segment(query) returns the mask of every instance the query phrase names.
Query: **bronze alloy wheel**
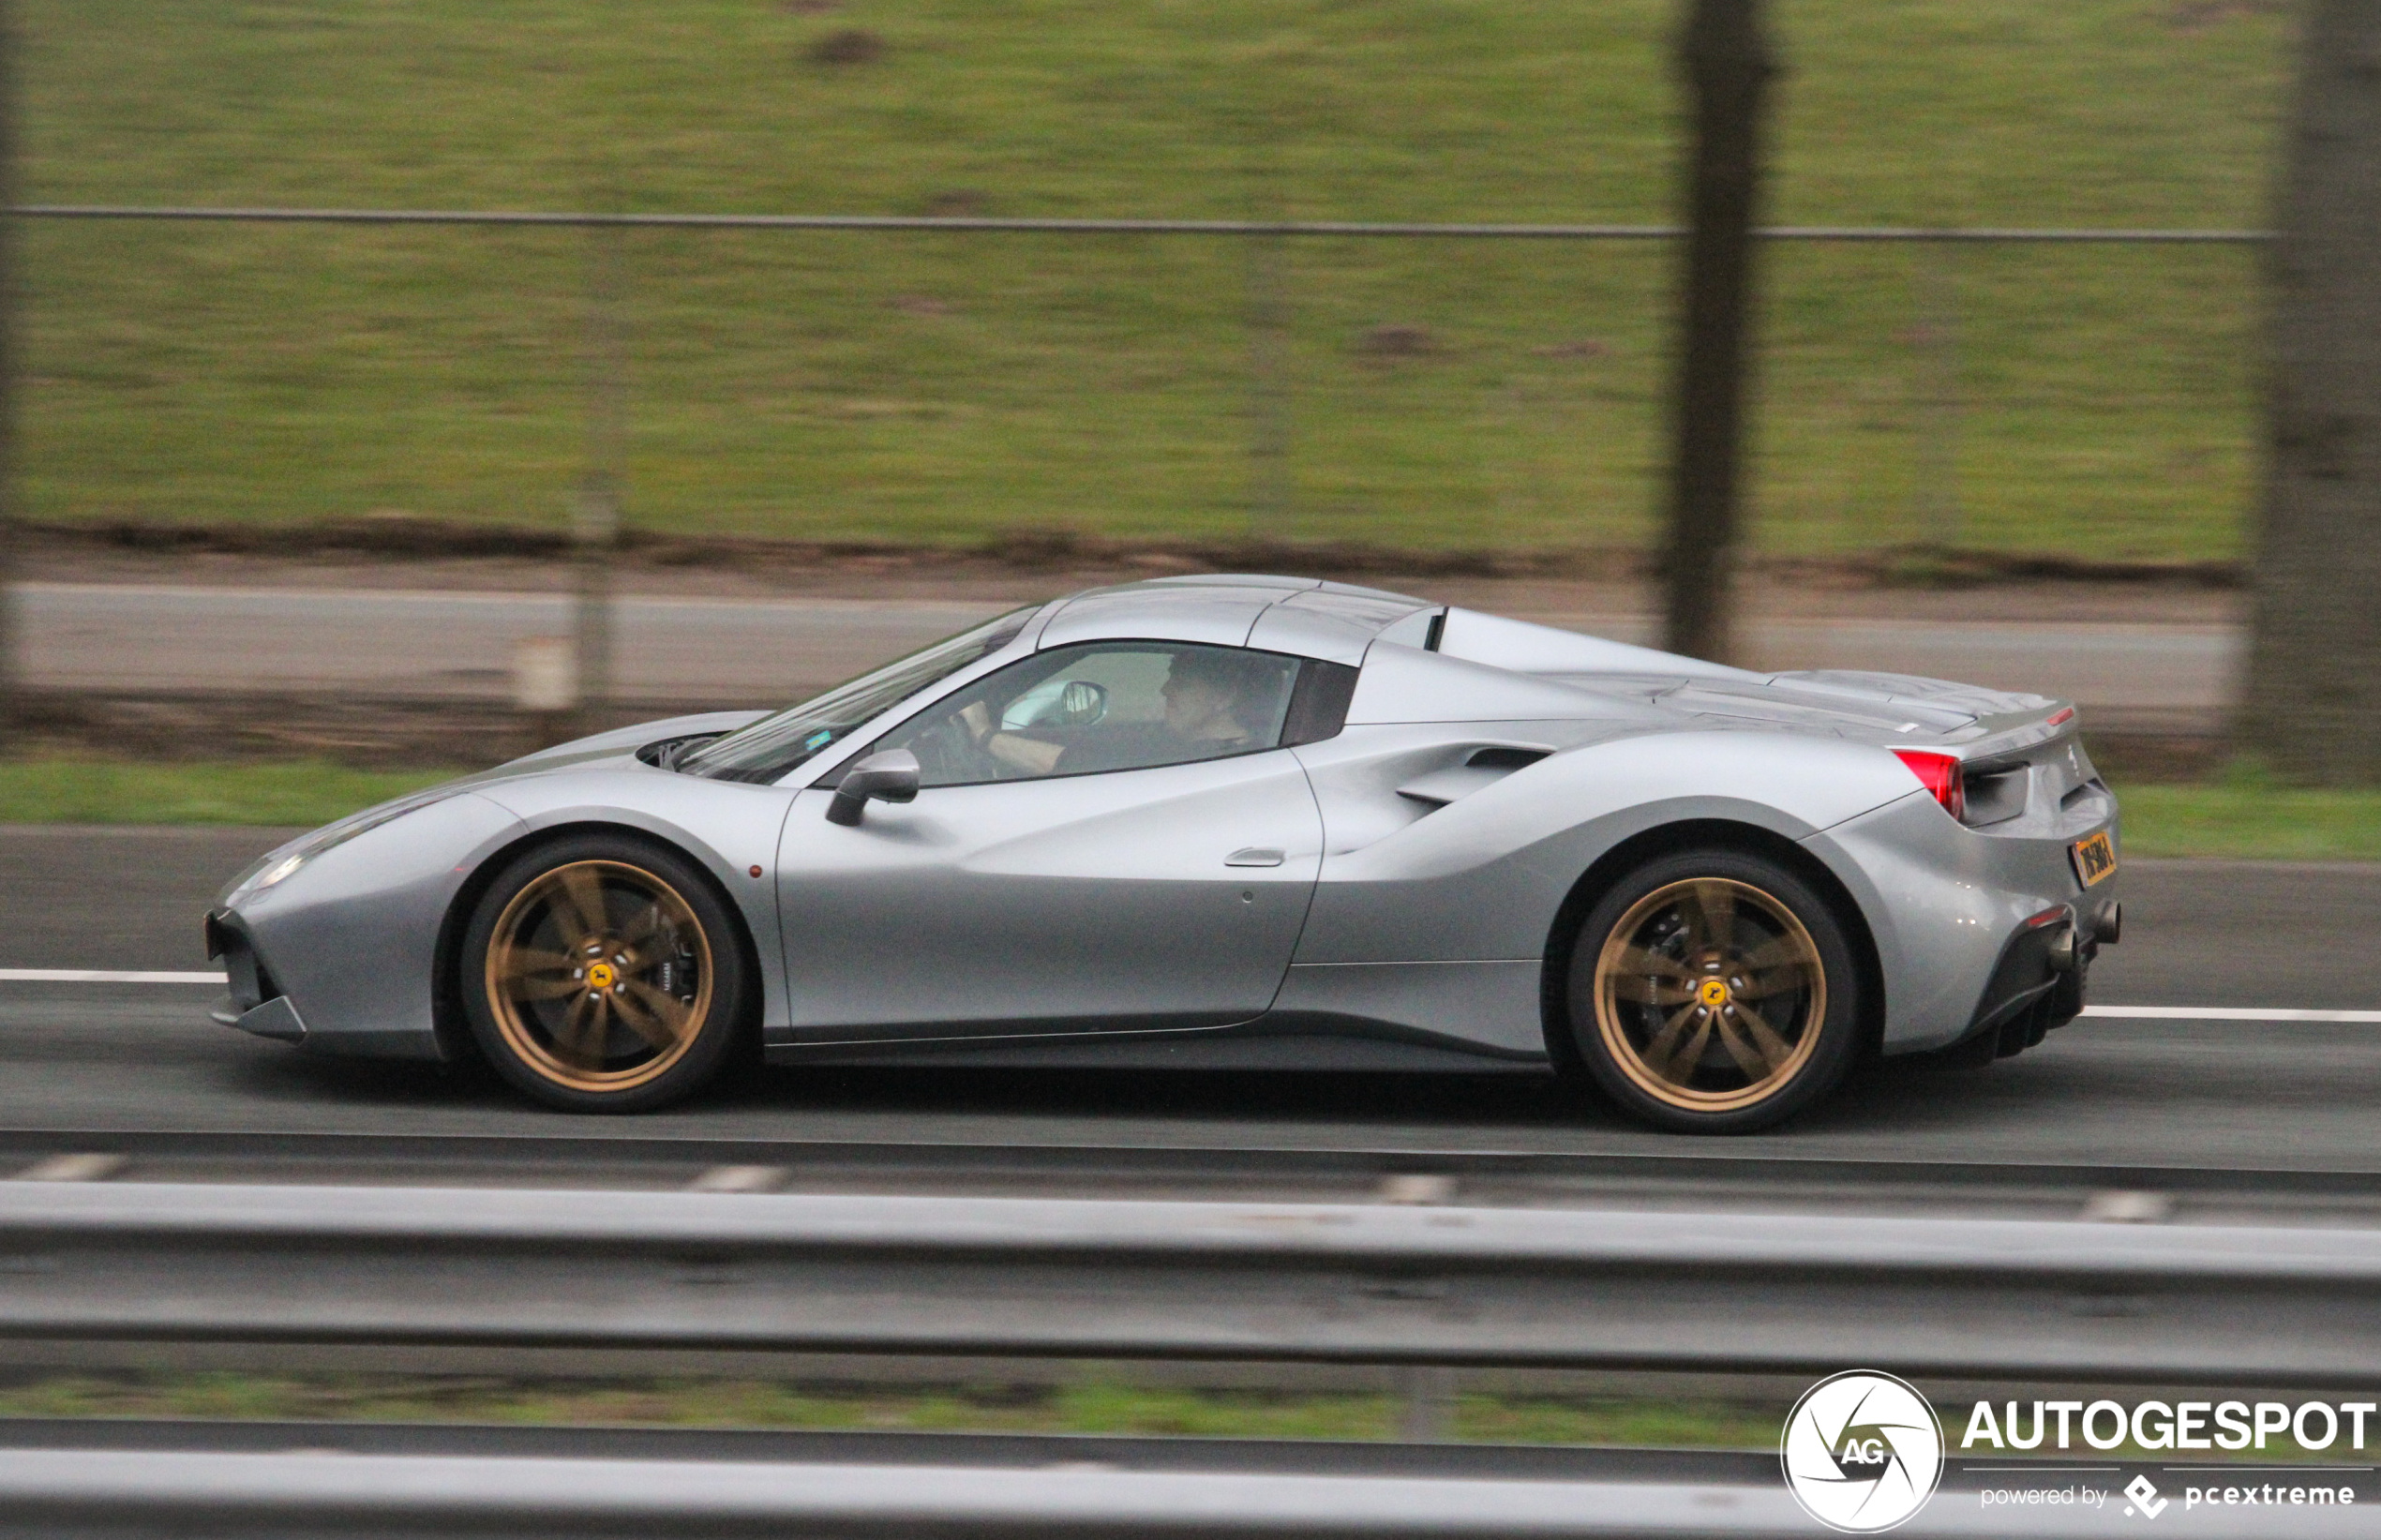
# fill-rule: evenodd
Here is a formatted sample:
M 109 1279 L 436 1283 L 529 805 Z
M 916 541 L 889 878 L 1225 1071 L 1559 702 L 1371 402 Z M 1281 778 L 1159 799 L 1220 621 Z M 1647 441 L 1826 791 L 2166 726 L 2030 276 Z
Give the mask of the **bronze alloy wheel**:
M 1828 1014 L 1826 969 L 1812 934 L 1785 903 L 1752 883 L 1715 875 L 1666 882 L 1638 900 L 1610 930 L 1595 959 L 1593 994 L 1597 1030 L 1611 1065 L 1647 1097 L 1692 1114 L 1728 1113 L 1759 1105 L 1792 1082 L 1817 1050 Z
M 557 1086 L 586 1093 L 621 1093 L 653 1082 L 681 1061 L 703 1034 L 713 1006 L 714 968 L 711 944 L 694 910 L 672 884 L 636 864 L 611 860 L 579 860 L 547 870 L 515 894 L 495 920 L 486 953 L 485 984 L 492 1024 L 522 1066 Z

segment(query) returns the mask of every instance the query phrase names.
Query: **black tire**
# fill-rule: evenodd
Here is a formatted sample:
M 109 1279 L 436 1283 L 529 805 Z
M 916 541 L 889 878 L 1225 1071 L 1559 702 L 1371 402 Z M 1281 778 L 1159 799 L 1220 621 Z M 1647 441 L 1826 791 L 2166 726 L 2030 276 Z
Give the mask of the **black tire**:
M 477 903 L 460 949 L 457 985 L 475 1040 L 490 1066 L 510 1084 L 550 1106 L 573 1112 L 630 1113 L 651 1110 L 690 1096 L 712 1081 L 744 1035 L 756 990 L 740 923 L 699 868 L 676 851 L 634 836 L 592 833 L 568 837 L 529 851 L 507 865 Z
M 1768 1128 L 1805 1109 L 1836 1089 L 1858 1059 L 1864 1011 L 1862 979 L 1840 919 L 1811 885 L 1775 860 L 1717 847 L 1658 857 L 1617 883 L 1592 906 L 1572 939 L 1566 959 L 1558 1061 L 1570 1061 L 1609 1099 L 1643 1122 L 1679 1133 L 1738 1133 Z

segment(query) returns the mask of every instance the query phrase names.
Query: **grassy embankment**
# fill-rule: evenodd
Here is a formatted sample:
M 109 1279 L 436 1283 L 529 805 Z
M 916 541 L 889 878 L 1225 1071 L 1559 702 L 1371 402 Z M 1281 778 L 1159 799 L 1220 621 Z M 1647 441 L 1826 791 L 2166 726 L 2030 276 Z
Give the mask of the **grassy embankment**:
M 61 757 L 0 760 L 0 823 L 78 823 L 151 825 L 313 826 L 449 778 L 460 770 L 367 770 L 319 760 L 216 763 Z
M 319 205 L 1658 222 L 1671 218 L 1676 120 L 1665 0 L 1547 3 L 1002 0 L 470 4 L 306 0 L 162 7 L 131 0 L 34 0 L 25 7 L 25 197 L 36 202 Z M 1060 525 L 1123 536 L 1235 534 L 1249 526 L 1248 257 L 1235 243 L 998 236 L 642 232 L 620 242 L 629 332 L 631 518 L 659 531 L 966 543 L 1011 527 Z M 27 231 L 23 512 L 37 519 L 290 522 L 384 512 L 556 528 L 582 466 L 586 238 L 577 233 L 82 223 Z M 2255 258 L 2245 249 L 1972 249 L 1936 263 L 1908 247 L 1770 248 L 1756 502 L 1761 548 L 1816 554 L 1941 536 L 1982 548 L 2168 560 L 2233 556 L 2252 468 Z M 1670 259 L 1655 245 L 1296 242 L 1281 255 L 1294 496 L 1259 533 L 1422 547 L 1640 545 L 1655 501 Z M 1789 222 L 2242 227 L 2261 222 L 2287 61 L 2285 7 L 2172 0 L 1783 0 L 1774 218 Z M 1953 306 L 1962 522 L 1932 532 L 1916 522 L 1917 439 L 1940 357 L 1927 316 Z M 849 30 L 875 39 L 875 57 L 826 63 L 819 45 Z
M 1064 1384 L 913 1387 L 814 1386 L 758 1381 L 517 1382 L 496 1377 L 358 1375 L 307 1377 L 222 1372 L 50 1375 L 0 1385 L 0 1416 L 189 1418 L 347 1422 L 957 1431 L 1385 1441 L 1399 1438 L 1406 1402 L 1392 1394 L 1354 1392 L 1238 1391 L 1145 1385 L 1097 1376 Z M 1788 1405 L 1760 1398 L 1537 1397 L 1474 1392 L 1454 1398 L 1447 1436 L 1468 1443 L 1774 1450 Z M 1964 1401 L 1946 1395 L 1937 1403 L 1954 1430 Z M 2105 1457 L 2156 1460 L 2157 1454 L 2127 1443 Z M 2263 1456 L 2251 1450 L 2207 1457 L 2253 1464 Z
M 37 0 L 26 8 L 27 198 L 49 202 L 1176 216 L 1642 221 L 1670 218 L 1675 146 L 1665 0 L 1457 7 L 1447 0 L 1119 7 L 1071 0 L 851 0 L 833 7 L 699 0 L 661 11 L 611 0 L 387 7 L 349 0 L 160 8 L 122 0 Z M 1248 260 L 1237 245 L 1133 239 L 643 232 L 620 243 L 631 344 L 631 518 L 666 531 L 966 542 L 1012 526 L 1062 525 L 1117 535 L 1231 533 L 1248 526 Z M 571 233 L 79 224 L 29 231 L 24 511 L 38 519 L 288 522 L 389 512 L 552 528 L 582 462 L 584 237 Z M 2186 561 L 2233 555 L 2250 471 L 2254 259 L 2240 250 L 1973 250 L 1926 270 L 1909 248 L 1771 248 L 1757 502 L 1759 544 L 1789 554 L 1916 539 L 1916 440 L 1940 360 L 1924 318 L 1955 308 L 1962 542 L 1999 549 Z M 1338 242 L 1285 249 L 1293 506 L 1259 532 L 1418 546 L 1641 544 L 1657 465 L 1667 260 L 1657 247 Z M 1776 12 L 1785 60 L 1772 216 L 1782 222 L 2239 226 L 2259 222 L 2286 67 L 2285 7 L 2105 0 L 1784 0 Z M 309 823 L 427 780 L 302 766 L 96 766 L 37 760 L 0 769 L 0 818 Z M 2131 852 L 2381 857 L 2381 814 L 2371 796 L 2222 785 L 2129 791 Z M 817 45 L 856 29 L 881 46 L 873 59 L 825 63 Z
M 314 1379 L 228 1373 L 57 1376 L 0 1386 L 0 1416 L 113 1416 L 563 1425 L 621 1425 L 1381 1440 L 1397 1438 L 1404 1403 L 1387 1394 L 1242 1392 L 1139 1386 L 1100 1379 L 1052 1387 L 823 1389 L 760 1382 L 512 1383 L 493 1378 L 352 1376 Z M 1452 1432 L 1460 1440 L 1493 1443 L 1755 1447 L 1774 1443 L 1785 1406 L 1632 1398 L 1563 1399 L 1463 1395 L 1453 1407 Z
M 0 762 L 0 822 L 312 825 L 444 779 L 451 771 L 363 771 L 323 762 L 207 764 L 44 758 Z M 2253 774 L 2236 772 L 2213 783 L 2119 785 L 2125 822 L 2125 854 L 2134 857 L 2201 856 L 2326 860 L 2381 860 L 2381 790 L 2306 790 L 2276 786 Z

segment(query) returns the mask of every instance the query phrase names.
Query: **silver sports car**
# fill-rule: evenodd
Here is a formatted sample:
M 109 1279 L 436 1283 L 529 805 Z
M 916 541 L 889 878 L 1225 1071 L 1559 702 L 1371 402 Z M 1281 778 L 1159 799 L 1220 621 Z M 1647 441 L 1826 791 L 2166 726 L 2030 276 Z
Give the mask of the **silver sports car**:
M 1916 678 L 1840 672 L 1754 673 L 1372 590 L 1288 577 L 1205 576 L 1101 588 L 1014 611 L 788 710 L 676 718 L 586 739 L 351 816 L 272 852 L 228 887 L 205 920 L 232 986 L 217 1020 L 315 1052 L 448 1060 L 477 1054 L 528 1095 L 569 1111 L 648 1110 L 750 1060 L 1131 1066 L 1552 1069 L 1669 1129 L 1732 1132 L 1770 1125 L 1828 1094 L 1864 1054 L 1924 1053 L 1973 1065 L 2020 1051 L 2079 1011 L 2089 961 L 2118 935 L 2116 808 L 2063 702 Z

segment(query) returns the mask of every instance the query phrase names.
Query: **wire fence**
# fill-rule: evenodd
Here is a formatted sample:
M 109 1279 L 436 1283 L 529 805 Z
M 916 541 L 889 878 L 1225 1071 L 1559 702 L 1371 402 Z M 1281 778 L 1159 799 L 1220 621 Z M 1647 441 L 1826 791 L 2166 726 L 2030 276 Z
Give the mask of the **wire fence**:
M 1685 232 L 1670 225 L 1149 219 L 34 204 L 10 212 L 44 225 L 455 227 L 579 232 L 578 334 L 542 400 L 577 399 L 581 431 L 516 459 L 578 462 L 566 473 L 573 531 L 592 552 L 616 540 L 638 448 L 672 432 L 695 447 L 638 483 L 677 504 L 790 503 L 771 532 L 950 534 L 959 503 L 1068 521 L 1068 456 L 1109 456 L 1077 504 L 1112 492 L 1143 504 L 1126 530 L 1163 530 L 1173 503 L 1236 507 L 1248 534 L 1447 544 L 1451 503 L 1489 510 L 1457 532 L 1478 546 L 1629 545 L 1657 463 L 1668 269 L 1635 260 L 1595 300 L 1625 342 L 1520 340 L 1557 307 L 1565 278 L 1541 256 L 1516 267 L 1437 256 L 1399 270 L 1347 252 L 1458 245 L 1475 252 L 1598 247 L 1655 252 Z M 1778 511 L 1805 542 L 1873 546 L 1882 520 L 1844 513 L 1839 535 L 1810 534 L 1832 505 L 1898 505 L 1901 541 L 1933 546 L 2027 544 L 2072 511 L 2101 528 L 2220 520 L 2227 498 L 2210 456 L 2246 466 L 2252 277 L 2165 267 L 2143 279 L 2099 270 L 1986 271 L 1987 252 L 2250 251 L 2271 238 L 2255 230 L 1771 226 L 1757 233 L 1775 248 L 1905 253 L 1899 277 L 1870 264 L 1818 275 L 1780 262 L 1768 286 L 1763 425 Z M 865 290 L 883 252 L 771 267 L 741 290 L 722 285 L 720 254 L 639 275 L 625 243 L 672 233 L 895 235 L 957 243 L 932 281 L 963 286 L 991 267 L 981 241 L 1055 238 L 1067 244 L 1236 242 L 1236 268 L 1112 265 L 1070 280 L 1107 307 L 1089 322 L 1075 293 L 1041 299 L 1031 315 L 994 295 L 1001 324 L 915 342 L 891 359 L 852 339 L 872 304 L 948 321 L 943 300 Z M 138 441 L 163 413 L 135 414 L 35 482 L 81 513 L 77 474 L 107 479 L 97 504 L 139 507 L 197 483 L 187 467 L 225 445 L 272 408 L 281 377 L 186 420 L 179 443 Z M 768 420 L 766 395 L 811 389 L 743 356 L 831 354 L 850 378 L 895 382 L 839 405 L 838 434 Z M 1419 274 L 1437 286 L 1431 301 L 1539 372 L 1459 371 L 1430 328 L 1360 321 L 1395 312 Z M 36 321 L 112 307 L 109 327 L 181 278 L 133 288 L 121 274 L 138 262 L 35 295 Z M 935 413 L 905 398 L 900 381 L 962 365 L 998 411 Z M 72 360 L 51 368 L 92 400 L 157 398 L 151 378 L 205 379 L 209 367 L 76 375 Z M 596 700 L 607 673 L 600 562 L 585 563 L 579 675 Z M 336 317 L 296 339 L 250 324 L 241 345 L 270 359 L 335 343 Z M 202 275 L 217 295 L 286 258 L 251 251 L 215 257 Z M 2014 537 L 1973 509 L 1972 485 L 2031 511 Z M 1554 366 L 1627 353 L 1628 379 L 1551 377 Z M 68 401 L 47 419 L 35 391 L 30 452 L 38 468 L 45 426 L 67 437 Z M 301 481 L 342 451 L 336 442 L 311 456 L 285 455 L 277 473 Z M 1004 269 L 1006 290 L 1026 292 L 1054 264 L 1040 256 Z M 677 402 L 732 374 L 734 396 L 674 417 Z M 262 463 L 224 467 L 232 498 L 277 471 Z M 676 357 L 651 362 L 631 344 L 675 326 Z M 82 348 L 70 319 L 54 319 L 52 356 Z M 386 372 L 357 384 L 346 411 L 367 413 Z M 221 316 L 193 312 L 184 351 L 197 349 Z M 2110 427 L 2119 395 L 2155 422 Z M 1064 344 L 1019 342 L 1037 323 L 1068 331 Z M 1200 345 L 1149 338 L 1168 327 L 1204 329 Z M 458 293 L 501 277 L 491 268 L 452 276 Z M 2205 552 L 2199 534 L 2144 548 Z M 86 339 L 95 355 L 119 346 L 106 332 Z M 2126 345 L 2159 356 L 2114 364 Z M 497 352 L 526 356 L 513 333 Z
M 1161 300 L 1157 290 L 1216 291 L 1236 280 L 1210 273 L 1143 274 L 1152 309 L 1174 303 L 1179 325 L 1210 333 L 1235 327 L 1246 335 L 1236 366 L 1210 358 L 1194 366 L 1217 377 L 1228 367 L 1242 376 L 1236 387 L 1218 378 L 1202 381 L 1209 396 L 1194 410 L 1237 418 L 1244 469 L 1236 497 L 1219 488 L 1211 464 L 1206 486 L 1179 487 L 1184 503 L 1241 503 L 1253 532 L 1278 536 L 1361 534 L 1362 510 L 1373 509 L 1391 531 L 1385 544 L 1415 543 L 1415 528 L 1440 525 L 1427 505 L 1476 499 L 1483 487 L 1463 487 L 1460 463 L 1476 448 L 1480 459 L 1547 457 L 1553 426 L 1536 436 L 1510 431 L 1508 420 L 1529 415 L 1544 398 L 1556 404 L 1549 422 L 1577 398 L 1565 383 L 1535 384 L 1516 380 L 1501 391 L 1476 370 L 1458 387 L 1445 383 L 1458 372 L 1442 367 L 1432 386 L 1401 378 L 1396 389 L 1339 392 L 1315 365 L 1318 347 L 1310 331 L 1327 311 L 1336 325 L 1358 291 L 1385 312 L 1406 301 L 1385 292 L 1402 275 L 1355 271 L 1362 259 L 1348 259 L 1301 283 L 1284 248 L 1294 243 L 1326 251 L 1384 243 L 1461 244 L 1476 249 L 1505 245 L 1655 247 L 1682 234 L 1676 227 L 1655 225 L 1147 219 L 728 214 L 82 205 L 38 204 L 16 209 L 19 217 L 48 222 L 343 227 L 479 227 L 504 231 L 573 230 L 589 235 L 584 274 L 575 281 L 592 313 L 584 321 L 586 350 L 596 361 L 581 382 L 586 411 L 613 421 L 623 411 L 620 373 L 630 353 L 624 341 L 638 297 L 674 288 L 693 291 L 682 269 L 657 280 L 637 278 L 621 255 L 621 243 L 640 232 L 878 233 L 961 239 L 1052 237 L 1068 241 L 1228 240 L 1244 245 L 1235 315 L 1224 321 L 1182 316 L 1178 295 Z M 2070 321 L 2050 312 L 2029 315 L 2004 328 L 2019 335 L 1994 337 L 1963 322 L 1987 319 L 1964 298 L 1957 251 L 2059 248 L 2250 249 L 2268 238 L 2258 231 L 2190 229 L 2087 229 L 1779 226 L 1759 232 L 1768 244 L 1804 247 L 1900 249 L 1912 254 L 1901 324 L 1894 332 L 1903 398 L 1892 410 L 1913 447 L 1899 497 L 1917 516 L 1910 533 L 1928 545 L 1954 546 L 1977 533 L 1963 521 L 1961 432 L 1971 400 L 1993 406 L 2015 400 L 2024 391 L 1994 379 L 1996 358 L 2014 350 L 2039 352 L 2043 341 L 2070 332 Z M 1658 448 L 1659 356 L 1668 340 L 1655 333 L 1610 344 L 1575 340 L 1529 350 L 1537 354 L 1624 352 L 1639 376 L 1626 386 L 1636 396 L 1628 411 L 1584 414 L 1564 426 L 1628 448 L 1593 467 L 1566 467 L 1542 490 L 1535 484 L 1548 479 L 1524 467 L 1504 479 L 1533 482 L 1528 498 L 1546 511 L 1514 519 L 1515 529 L 1475 531 L 1472 538 L 1485 546 L 1546 544 L 1550 529 L 1593 527 L 1595 520 L 1565 521 L 1561 507 L 1601 508 L 1604 527 L 1613 527 L 1612 504 L 1644 500 L 1620 488 L 1633 475 L 1642 482 Z M 1786 294 L 1800 279 L 1781 278 L 1771 305 L 1784 322 L 1770 329 L 1770 355 L 1781 363 L 1771 402 L 1785 460 L 1807 467 L 1845 457 L 1833 445 L 1804 448 L 1794 442 L 1815 427 L 1793 417 L 1804 406 L 1844 387 L 1843 378 L 1798 378 L 1796 358 L 1833 347 L 1894 308 L 1872 292 L 1890 281 L 1871 271 L 1855 281 L 1873 291 L 1856 299 L 1861 314 L 1847 312 L 1841 296 L 1828 300 L 1840 313 L 1793 337 L 1800 294 Z M 1470 281 L 1474 294 L 1452 293 L 1451 305 L 1476 312 L 1457 321 L 1475 321 L 1488 333 L 1535 321 L 1552 308 L 1545 273 L 1518 274 L 1508 268 L 1469 279 L 1447 277 L 1451 292 Z M 1385 487 L 1380 476 L 1342 476 L 1339 486 L 1298 486 L 1292 461 L 1319 454 L 1349 462 L 1414 458 L 1413 487 Z M 1668 305 L 1667 273 L 1638 262 L 1619 287 L 1625 314 L 1610 322 L 1618 332 L 1646 332 L 1645 318 Z M 723 316 L 735 307 L 789 310 L 808 302 L 858 307 L 853 293 L 828 293 L 814 273 L 786 274 L 786 304 L 773 306 L 766 292 L 705 296 Z M 714 329 L 711 359 L 681 364 L 677 378 L 659 368 L 640 381 L 639 408 L 668 407 L 738 339 Z M 1371 329 L 1361 345 L 1375 364 L 1433 351 L 1430 329 L 1390 323 Z M 1022 466 L 1004 488 L 970 490 L 978 501 L 1029 508 L 1039 501 L 1027 486 L 1055 478 L 1059 456 L 1043 444 L 1029 476 Z M 860 376 L 913 373 L 956 362 L 954 351 L 927 349 L 906 359 L 856 358 L 846 349 L 840 365 Z M 2144 309 L 2164 312 L 2163 325 L 2210 286 L 2202 281 L 2166 279 L 2164 292 L 2140 295 Z M 1095 371 L 1100 343 L 1073 341 L 1083 355 L 1044 381 L 1046 391 L 1062 392 L 1066 379 Z M 2202 363 L 2172 369 L 2179 380 L 2154 388 L 2203 392 L 2211 373 L 2245 374 L 2245 369 L 2210 370 Z M 999 457 L 988 427 L 949 452 L 981 466 Z M 1354 510 L 1358 516 L 1314 531 L 1292 519 L 1294 501 L 1313 506 L 1298 512 Z M 1983 458 L 2024 463 L 2022 473 L 2041 477 L 2040 456 L 2003 445 L 1978 448 Z M 158 292 L 154 279 L 146 291 L 112 302 L 119 308 L 186 303 L 182 296 Z M 591 451 L 608 444 L 624 452 L 633 435 L 617 423 L 586 435 Z M 104 283 L 67 291 L 48 302 L 52 310 L 90 305 Z M 2004 320 L 2025 306 L 2007 292 L 1984 298 L 1984 307 Z M 204 275 L 209 285 L 226 294 L 241 281 L 219 262 Z M 1011 334 L 1024 334 L 1053 314 L 1046 307 L 1043 315 L 1002 318 Z M 588 477 L 609 477 L 612 487 L 626 486 L 625 466 L 590 467 Z M 2036 359 L 2036 374 L 2073 373 L 2074 359 Z M 142 488 L 117 485 L 107 495 L 118 504 L 143 502 Z M 1874 359 L 1831 366 L 1839 375 L 1880 372 Z M 2167 437 L 2205 435 L 2205 425 L 2159 424 Z M 2071 274 L 2036 283 L 2044 291 L 2085 287 Z M 258 350 L 285 356 L 293 339 L 263 338 Z M 195 347 L 217 317 L 202 315 L 187 333 Z M 2079 392 L 2089 406 L 2104 407 L 2107 390 L 2103 385 Z M 1394 418 L 1400 444 L 1380 442 L 1384 418 Z M 508 282 L 511 275 L 465 275 L 463 284 Z M 993 362 L 1013 381 L 1019 361 L 1014 351 Z M 1502 289 L 1514 296 L 1496 316 L 1497 295 L 1482 299 L 1477 291 Z M 936 300 L 896 295 L 893 305 L 935 308 Z M 849 260 L 849 268 L 863 271 L 879 264 L 880 253 Z M 1133 443 L 1133 427 L 1106 433 L 1116 447 Z M 1876 394 L 1875 380 L 1864 378 L 1847 397 Z M 1789 517 L 1806 516 L 1790 494 L 1779 500 Z M 1450 431 L 1458 415 L 1482 419 L 1465 431 Z M 222 429 L 217 425 L 192 430 L 210 442 Z M 114 372 L 138 378 L 143 371 L 136 361 Z M 2126 321 L 2104 316 L 2097 324 L 2102 333 Z M 1570 543 L 1627 544 L 1608 535 Z M 1853 533 L 1850 545 L 1874 543 L 1874 534 Z M 1178 350 L 1186 356 L 1196 353 L 1200 343 L 1185 341 Z M 1162 510 L 1146 510 L 1142 523 L 1163 519 Z M 863 497 L 844 500 L 856 508 L 876 506 Z M 102 351 L 117 339 L 104 336 L 90 340 Z M 2123 385 L 2135 393 L 2147 389 L 2137 377 Z M 1451 273 L 1450 262 L 1435 260 L 1425 264 Z M 2062 378 L 2044 397 L 2074 383 Z M 1110 405 L 1134 392 L 1108 392 Z M 1610 396 L 1610 387 L 1598 383 L 1585 389 Z M 1158 445 L 1143 444 L 1141 450 L 1161 458 Z M 1804 286 L 1825 289 L 1830 279 L 1815 279 Z M 852 533 L 853 519 L 845 517 L 840 532 Z M 1057 520 L 1070 516 L 1060 497 Z M 2115 303 L 2127 303 L 2119 282 Z M 2003 280 L 2004 292 L 2025 287 Z M 1169 409 L 1177 419 L 1191 409 Z M 2224 351 L 2243 351 L 2227 338 Z M 1131 480 L 1129 470 L 1109 481 Z M 846 467 L 846 488 L 856 470 Z M 2111 296 L 2092 295 L 2104 307 Z M 2072 486 L 2059 491 L 2073 501 Z
M 33 204 L 9 210 L 16 217 L 50 219 L 116 219 L 292 223 L 859 231 L 986 232 L 1087 234 L 1590 240 L 1670 240 L 1687 233 L 1684 227 L 1659 225 L 986 217 L 982 217 L 628 213 L 576 211 L 487 211 Z M 1761 240 L 1969 244 L 2234 245 L 2270 240 L 2269 232 L 2212 229 L 1858 227 L 1854 226 L 1771 226 L 1755 232 Z

